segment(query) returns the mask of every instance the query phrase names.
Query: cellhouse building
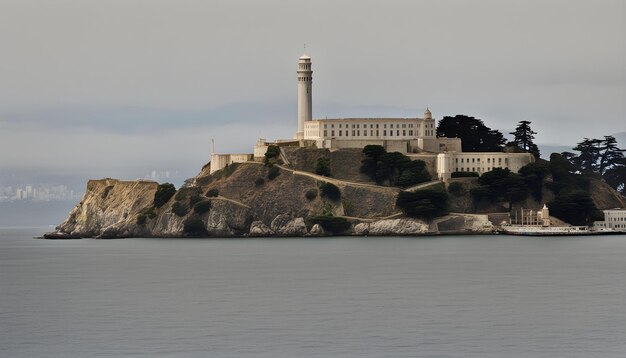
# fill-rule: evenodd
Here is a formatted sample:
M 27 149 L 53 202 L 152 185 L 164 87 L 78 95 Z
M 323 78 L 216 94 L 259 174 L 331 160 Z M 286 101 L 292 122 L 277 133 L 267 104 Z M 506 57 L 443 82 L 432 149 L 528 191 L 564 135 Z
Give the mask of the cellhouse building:
M 231 163 L 262 159 L 269 145 L 325 148 L 332 151 L 344 148 L 362 148 L 368 145 L 381 145 L 389 152 L 399 152 L 415 160 L 419 159 L 425 161 L 429 170 L 441 180 L 448 180 L 453 172 L 475 172 L 480 175 L 495 168 L 507 168 L 515 172 L 525 165 L 534 161 L 534 156 L 529 153 L 479 152 L 462 152 L 461 138 L 441 138 L 436 136 L 436 121 L 428 107 L 422 117 L 402 118 L 335 118 L 313 119 L 313 79 L 312 58 L 304 53 L 298 60 L 297 75 L 298 98 L 297 103 L 297 130 L 293 139 L 281 139 L 270 142 L 260 138 L 255 145 L 253 154 L 215 154 L 212 149 L 211 162 L 211 173 L 219 170 Z

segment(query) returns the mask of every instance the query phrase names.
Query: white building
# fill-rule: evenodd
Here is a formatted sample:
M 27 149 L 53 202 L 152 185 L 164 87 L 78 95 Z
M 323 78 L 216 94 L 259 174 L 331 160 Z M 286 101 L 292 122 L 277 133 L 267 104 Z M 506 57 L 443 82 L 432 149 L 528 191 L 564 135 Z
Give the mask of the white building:
M 613 209 L 603 210 L 604 214 L 604 221 L 594 221 L 594 227 L 596 230 L 607 229 L 611 229 L 619 231 L 626 231 L 626 209 Z
M 436 172 L 437 177 L 441 180 L 448 180 L 455 171 L 475 172 L 481 174 L 498 167 L 507 168 L 516 173 L 524 165 L 534 161 L 534 155 L 527 153 L 504 153 L 500 152 L 470 153 L 462 152 L 461 138 L 438 138 L 436 134 L 436 121 L 427 107 L 423 117 L 405 118 L 338 118 L 312 119 L 312 64 L 311 57 L 305 54 L 298 59 L 297 79 L 298 87 L 297 118 L 297 131 L 293 140 L 279 140 L 271 143 L 261 139 L 254 145 L 254 154 L 215 154 L 213 148 L 211 158 L 211 174 L 231 163 L 262 159 L 269 145 L 283 145 L 334 149 L 347 148 L 362 148 L 368 145 L 380 145 L 390 152 L 399 152 L 407 155 L 414 160 L 419 159 L 432 163 L 431 170 Z

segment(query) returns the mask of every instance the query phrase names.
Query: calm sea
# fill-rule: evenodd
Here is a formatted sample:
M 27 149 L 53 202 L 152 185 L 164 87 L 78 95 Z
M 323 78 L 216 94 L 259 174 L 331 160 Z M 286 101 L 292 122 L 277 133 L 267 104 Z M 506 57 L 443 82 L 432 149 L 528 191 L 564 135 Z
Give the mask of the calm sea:
M 0 229 L 0 357 L 569 357 L 626 357 L 626 236 L 551 238 L 530 238 L 499 236 L 414 238 L 250 239 L 149 239 L 50 241 L 31 239 L 46 229 Z

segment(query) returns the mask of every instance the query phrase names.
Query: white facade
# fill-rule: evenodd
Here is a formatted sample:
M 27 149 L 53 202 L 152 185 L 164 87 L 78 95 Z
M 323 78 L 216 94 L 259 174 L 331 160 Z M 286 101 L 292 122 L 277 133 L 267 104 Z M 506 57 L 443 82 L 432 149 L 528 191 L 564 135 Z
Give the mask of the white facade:
M 604 214 L 604 221 L 594 221 L 594 227 L 596 230 L 607 229 L 611 229 L 619 231 L 626 231 L 626 209 L 611 209 L 607 210 L 603 210 Z
M 305 126 L 305 123 L 312 120 L 312 65 L 311 58 L 305 54 L 299 58 L 297 74 L 298 88 L 298 130 L 296 134 L 296 139 L 302 139 Z
M 253 154 L 212 154 L 210 164 L 210 174 L 211 174 L 219 170 L 224 168 L 229 165 L 235 163 L 241 163 L 251 161 L 253 160 Z
M 530 153 L 513 153 L 491 152 L 449 152 L 437 154 L 437 175 L 440 180 L 448 180 L 453 172 L 475 172 L 481 175 L 496 168 L 506 168 L 515 173 L 524 166 L 535 161 L 534 155 Z

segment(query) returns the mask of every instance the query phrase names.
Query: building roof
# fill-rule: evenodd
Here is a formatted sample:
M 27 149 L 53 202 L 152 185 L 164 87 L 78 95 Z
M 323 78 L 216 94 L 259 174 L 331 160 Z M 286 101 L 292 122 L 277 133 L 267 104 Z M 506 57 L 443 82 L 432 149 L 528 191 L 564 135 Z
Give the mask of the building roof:
M 313 121 L 409 121 L 424 120 L 424 118 L 415 117 L 413 118 L 321 118 L 313 119 Z

